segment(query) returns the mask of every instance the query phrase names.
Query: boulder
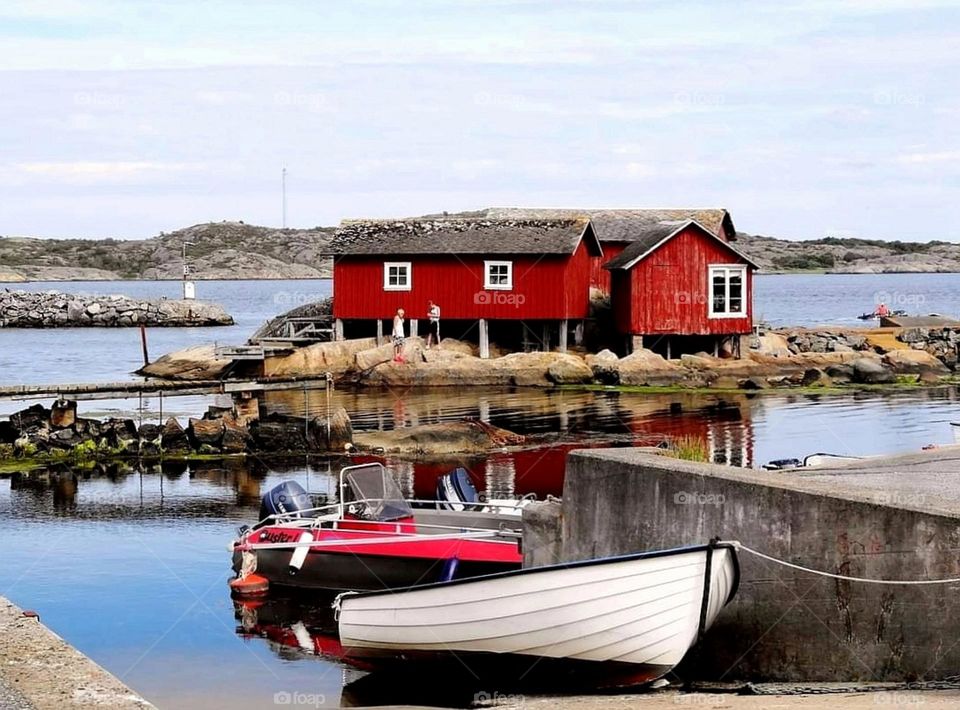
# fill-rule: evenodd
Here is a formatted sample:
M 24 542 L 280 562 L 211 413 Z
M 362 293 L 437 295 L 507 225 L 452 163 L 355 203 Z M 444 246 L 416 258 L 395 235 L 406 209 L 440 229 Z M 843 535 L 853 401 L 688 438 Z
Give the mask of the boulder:
M 591 382 L 593 378 L 593 371 L 581 358 L 570 354 L 558 353 L 555 361 L 548 366 L 547 373 L 547 378 L 555 384 L 582 384 Z
M 852 366 L 848 364 L 835 364 L 827 366 L 825 373 L 831 380 L 838 382 L 848 382 L 854 380 L 854 371 Z
M 740 381 L 738 386 L 742 389 L 749 390 L 758 390 L 767 389 L 770 385 L 766 380 L 760 377 L 751 377 Z
M 594 379 L 603 384 L 614 385 L 618 384 L 620 381 L 619 358 L 610 349 L 605 349 L 595 354 L 588 354 L 585 358 L 585 362 L 591 369 Z
M 247 429 L 231 421 L 223 421 L 223 433 L 220 446 L 223 453 L 241 453 L 246 451 L 252 439 Z
M 660 386 L 676 384 L 688 376 L 672 361 L 668 361 L 661 356 L 647 349 L 639 348 L 629 355 L 619 360 L 618 367 L 620 384 L 630 386 Z
M 799 384 L 803 386 L 810 386 L 825 385 L 829 383 L 829 379 L 824 372 L 817 368 L 810 368 L 804 371 L 800 379 Z
M 356 367 L 356 356 L 358 352 L 375 348 L 375 338 L 364 338 L 339 341 L 318 343 L 297 349 L 287 355 L 267 357 L 264 363 L 264 375 L 268 377 L 292 375 L 307 377 L 321 377 L 328 372 L 338 375 L 353 371 Z
M 884 367 L 878 358 L 870 358 L 862 357 L 853 361 L 851 364 L 853 371 L 853 380 L 858 383 L 865 384 L 887 384 L 895 381 L 895 377 L 893 373 Z
M 274 420 L 254 422 L 250 428 L 250 433 L 257 450 L 270 453 L 279 452 L 304 452 L 308 450 L 302 420 L 294 420 Z
M 351 420 L 345 408 L 339 407 L 330 415 L 329 424 L 326 416 L 315 417 L 310 423 L 311 447 L 321 451 L 343 452 L 348 451 L 353 447 L 353 433 Z
M 19 437 L 19 433 L 16 427 L 8 420 L 0 420 L 0 444 L 12 444 Z
M 889 366 L 896 373 L 918 374 L 922 372 L 930 372 L 936 374 L 945 375 L 949 373 L 949 368 L 937 358 L 924 350 L 903 349 L 901 350 L 892 350 L 884 355 L 883 362 Z
M 196 449 L 200 449 L 204 446 L 219 449 L 221 444 L 224 428 L 224 422 L 219 419 L 210 420 L 208 419 L 198 419 L 190 418 L 188 426 L 188 436 L 192 446 Z
M 68 400 L 58 399 L 52 405 L 50 416 L 50 424 L 55 429 L 71 427 L 76 423 L 77 402 Z
M 161 443 L 164 451 L 177 452 L 182 452 L 189 451 L 191 447 L 187 433 L 180 424 L 177 419 L 170 417 L 164 425 L 161 434 Z
M 152 423 L 144 423 L 139 430 L 139 443 L 140 453 L 144 455 L 155 455 L 159 453 L 161 449 L 162 437 L 162 430 L 160 426 Z
M 136 452 L 139 448 L 139 436 L 136 425 L 132 419 L 109 418 L 102 423 L 101 430 L 101 436 L 106 439 L 109 446 L 116 450 L 124 450 L 128 452 Z
M 51 412 L 41 404 L 35 404 L 10 416 L 10 422 L 19 432 L 25 432 L 47 427 L 49 424 Z
M 164 355 L 154 362 L 140 369 L 137 373 L 146 376 L 166 379 L 185 380 L 202 380 L 219 379 L 234 362 L 230 359 L 216 357 L 214 344 L 194 346 Z

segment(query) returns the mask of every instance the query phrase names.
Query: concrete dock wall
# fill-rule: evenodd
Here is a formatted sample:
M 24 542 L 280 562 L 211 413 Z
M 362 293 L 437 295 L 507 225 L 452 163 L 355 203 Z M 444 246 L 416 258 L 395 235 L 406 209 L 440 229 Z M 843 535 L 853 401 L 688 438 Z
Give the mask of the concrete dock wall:
M 568 460 L 562 510 L 553 509 L 554 534 L 550 530 L 550 509 L 537 511 L 537 541 L 526 551 L 530 563 L 573 560 L 705 542 L 713 537 L 734 540 L 781 559 L 820 570 L 876 579 L 931 579 L 960 577 L 960 505 L 943 491 L 960 490 L 960 460 L 928 459 L 915 487 L 911 485 L 912 463 L 865 471 L 826 471 L 816 475 L 765 472 L 691 463 L 620 449 L 575 452 Z M 684 678 L 823 681 L 940 679 L 960 673 L 960 584 L 929 586 L 886 586 L 840 581 L 788 569 L 743 553 L 740 593 L 678 672 Z
M 147 710 L 154 707 L 124 684 L 43 625 L 38 618 L 25 616 L 20 608 L 0 597 L 0 707 L 12 706 L 45 710 L 100 707 L 118 710 Z

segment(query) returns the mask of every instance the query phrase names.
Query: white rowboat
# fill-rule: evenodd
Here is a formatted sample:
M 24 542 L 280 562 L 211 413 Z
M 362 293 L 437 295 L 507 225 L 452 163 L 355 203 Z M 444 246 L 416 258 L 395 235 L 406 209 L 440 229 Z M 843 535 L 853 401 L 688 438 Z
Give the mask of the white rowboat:
M 336 601 L 341 642 L 346 656 L 383 667 L 394 667 L 413 659 L 446 663 L 453 669 L 463 666 L 476 676 L 488 670 L 501 678 L 505 667 L 521 680 L 536 671 L 555 674 L 561 665 L 566 676 L 604 686 L 649 682 L 670 671 L 709 627 L 736 592 L 739 576 L 736 543 L 717 543 L 527 569 L 400 590 L 340 595 Z

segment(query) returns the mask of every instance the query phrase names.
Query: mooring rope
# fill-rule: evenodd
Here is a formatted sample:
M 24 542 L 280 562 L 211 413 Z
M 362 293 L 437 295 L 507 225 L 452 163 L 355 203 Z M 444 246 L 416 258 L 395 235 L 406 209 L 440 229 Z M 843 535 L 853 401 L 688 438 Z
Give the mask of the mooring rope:
M 892 580 L 863 578 L 812 569 L 770 556 L 739 543 L 733 543 L 740 550 L 777 564 L 800 571 L 831 578 L 836 579 L 861 583 L 887 585 L 925 585 L 948 584 L 960 584 L 960 578 L 951 578 L 931 580 Z

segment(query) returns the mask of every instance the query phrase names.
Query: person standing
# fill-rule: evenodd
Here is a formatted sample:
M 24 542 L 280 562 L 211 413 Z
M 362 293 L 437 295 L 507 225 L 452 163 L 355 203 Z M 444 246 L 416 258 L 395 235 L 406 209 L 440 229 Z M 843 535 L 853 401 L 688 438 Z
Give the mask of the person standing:
M 428 332 L 426 342 L 427 349 L 429 349 L 434 341 L 438 347 L 440 343 L 439 331 L 440 311 L 440 307 L 431 300 L 428 303 Z
M 392 335 L 394 350 L 394 361 L 399 362 L 403 362 L 402 352 L 405 340 L 404 323 L 404 318 L 405 312 L 403 308 L 398 308 L 393 320 L 393 328 Z

